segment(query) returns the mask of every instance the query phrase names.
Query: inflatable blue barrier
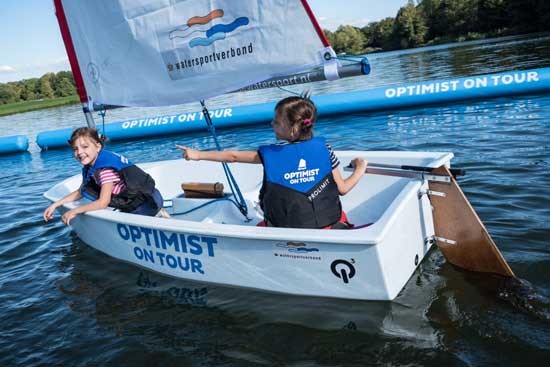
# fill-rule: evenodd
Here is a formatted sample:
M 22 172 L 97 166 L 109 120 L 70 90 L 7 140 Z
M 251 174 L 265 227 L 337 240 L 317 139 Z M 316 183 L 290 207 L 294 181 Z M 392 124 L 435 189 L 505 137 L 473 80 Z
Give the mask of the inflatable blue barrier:
M 185 113 L 143 118 L 105 124 L 103 132 L 99 125 L 97 129 L 113 141 L 163 135 L 169 135 L 201 130 L 206 130 L 207 126 L 202 112 L 189 112 Z M 251 124 L 264 121 L 269 122 L 273 117 L 274 102 L 261 104 L 210 110 L 210 114 L 216 127 L 220 128 Z M 66 128 L 64 129 L 42 132 L 37 135 L 37 143 L 43 150 L 65 146 L 74 128 Z
M 27 136 L 22 135 L 16 135 L 10 136 L 0 137 L 0 154 L 6 154 L 25 151 L 28 149 L 29 144 Z
M 366 111 L 375 111 L 392 110 L 422 105 L 450 103 L 459 101 L 485 99 L 511 95 L 543 93 L 550 92 L 550 68 L 523 70 L 442 80 L 438 80 L 389 86 L 359 91 L 322 95 L 313 98 L 321 116 Z M 202 112 L 184 113 L 123 121 L 106 124 L 104 134 L 112 141 L 162 135 L 176 134 L 206 129 Z M 266 123 L 272 120 L 275 103 L 260 104 L 226 108 L 209 111 L 217 128 L 231 127 L 256 123 Z M 37 143 L 43 150 L 67 145 L 72 129 L 51 130 L 37 134 Z

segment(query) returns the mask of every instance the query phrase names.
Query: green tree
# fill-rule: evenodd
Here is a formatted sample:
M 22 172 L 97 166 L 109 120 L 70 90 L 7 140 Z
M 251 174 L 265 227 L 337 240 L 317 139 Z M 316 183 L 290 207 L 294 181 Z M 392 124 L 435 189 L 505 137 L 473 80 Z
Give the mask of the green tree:
M 395 42 L 394 31 L 395 19 L 391 17 L 388 17 L 378 22 L 371 23 L 367 26 L 362 29 L 363 33 L 365 33 L 369 41 L 368 46 L 375 48 L 381 48 L 387 50 L 397 49 L 399 45 Z
M 520 32 L 534 32 L 550 30 L 550 2 L 547 0 L 507 0 L 507 11 L 510 16 L 512 26 Z
M 63 79 L 58 80 L 55 87 L 55 96 L 58 97 L 64 97 L 74 95 L 76 94 L 76 90 L 75 86 L 71 83 L 69 79 L 65 78 L 61 78 Z
M 0 86 L 0 104 L 6 104 L 15 102 L 18 98 L 18 97 L 11 83 L 1 83 Z
M 435 37 L 434 32 L 434 26 L 438 21 L 438 14 L 439 8 L 441 4 L 441 0 L 421 0 L 418 6 L 418 8 L 423 14 L 425 21 L 426 25 L 428 29 L 427 39 L 432 39 Z
M 20 94 L 20 99 L 24 101 L 28 101 L 37 99 L 38 98 L 35 91 L 36 90 L 37 78 L 30 78 L 32 79 L 22 80 L 23 86 L 22 90 Z
M 52 86 L 54 93 L 56 97 L 63 97 L 77 94 L 76 93 L 76 90 L 72 73 L 65 71 L 59 71 L 52 79 Z
M 364 54 L 367 42 L 366 36 L 363 33 L 359 28 L 348 25 L 344 26 L 340 26 L 334 34 L 334 43 L 333 47 L 335 52 L 339 53 L 343 52 L 353 54 Z
M 334 33 L 329 30 L 325 29 L 323 29 L 323 33 L 324 33 L 327 39 L 333 48 L 335 47 L 335 37 Z
M 428 29 L 426 25 L 425 20 L 421 11 L 417 9 L 412 0 L 409 0 L 408 4 L 400 9 L 395 19 L 394 29 L 393 33 L 398 40 L 401 48 L 407 48 L 421 46 L 425 41 L 425 39 Z
M 464 35 L 471 31 L 475 31 L 478 26 L 478 0 L 442 0 L 433 19 L 432 28 L 432 32 L 434 36 L 455 36 Z
M 46 99 L 50 99 L 54 97 L 55 96 L 54 91 L 51 84 L 52 79 L 56 76 L 52 73 L 48 73 L 46 74 L 45 74 L 39 79 L 35 90 L 38 96 L 38 98 Z
M 13 90 L 15 95 L 14 100 L 14 102 L 20 102 L 21 100 L 21 94 L 24 88 L 24 86 L 23 82 L 19 81 L 17 82 L 7 83 L 10 84 Z
M 478 18 L 483 21 L 479 21 L 478 29 L 479 31 L 488 32 L 509 27 L 511 23 L 507 7 L 508 0 L 479 0 L 478 5 Z

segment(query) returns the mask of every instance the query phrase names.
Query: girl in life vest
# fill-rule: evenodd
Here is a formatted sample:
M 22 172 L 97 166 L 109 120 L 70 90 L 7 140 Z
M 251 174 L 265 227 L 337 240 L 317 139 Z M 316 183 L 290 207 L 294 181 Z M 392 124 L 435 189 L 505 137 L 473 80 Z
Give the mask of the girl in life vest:
M 260 193 L 260 204 L 264 213 L 264 222 L 260 224 L 275 227 L 306 228 L 347 228 L 351 226 L 343 212 L 339 196 L 344 195 L 351 190 L 365 173 L 367 163 L 364 159 L 356 158 L 352 161 L 354 172 L 348 177 L 344 179 L 337 168 L 340 163 L 331 148 L 322 137 L 313 137 L 313 126 L 317 117 L 317 111 L 314 105 L 308 98 L 298 97 L 289 97 L 279 101 L 275 108 L 275 115 L 272 125 L 277 139 L 283 141 L 275 144 L 260 146 L 257 151 L 197 151 L 181 145 L 175 146 L 182 150 L 184 158 L 188 160 L 206 160 L 222 162 L 234 162 L 263 164 L 264 170 L 263 184 Z
M 151 176 L 130 162 L 124 157 L 103 149 L 103 143 L 95 129 L 84 127 L 75 130 L 68 141 L 73 150 L 74 157 L 83 165 L 82 174 L 83 178 L 81 187 L 49 206 L 42 215 L 45 221 L 52 219 L 55 209 L 66 203 L 78 200 L 85 197 L 93 201 L 67 211 L 62 217 L 63 224 L 69 225 L 71 220 L 79 214 L 104 208 L 110 206 L 125 212 L 150 216 L 157 215 L 162 209 L 163 200 L 160 193 L 155 187 L 155 183 Z

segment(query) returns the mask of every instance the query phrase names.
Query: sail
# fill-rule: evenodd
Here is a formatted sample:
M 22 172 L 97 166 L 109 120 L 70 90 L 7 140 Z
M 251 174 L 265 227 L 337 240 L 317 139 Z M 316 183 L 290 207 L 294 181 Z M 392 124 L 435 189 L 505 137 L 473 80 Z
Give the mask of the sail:
M 81 96 L 88 102 L 126 106 L 161 106 L 201 100 L 235 90 L 270 78 L 309 70 L 327 63 L 334 63 L 330 56 L 334 55 L 305 0 L 96 0 L 92 1 L 54 0 L 57 15 L 75 78 L 82 77 Z

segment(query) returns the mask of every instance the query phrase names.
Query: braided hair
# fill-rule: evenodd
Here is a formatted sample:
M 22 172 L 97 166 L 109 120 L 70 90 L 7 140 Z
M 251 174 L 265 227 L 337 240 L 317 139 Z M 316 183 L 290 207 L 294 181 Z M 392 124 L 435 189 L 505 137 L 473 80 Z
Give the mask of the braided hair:
M 313 125 L 317 118 L 317 110 L 311 99 L 297 96 L 292 96 L 283 99 L 276 104 L 275 113 L 283 119 L 284 119 L 289 129 L 297 132 L 297 137 L 294 141 L 310 140 L 313 136 Z

